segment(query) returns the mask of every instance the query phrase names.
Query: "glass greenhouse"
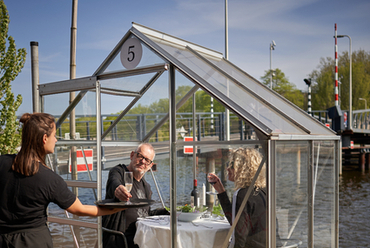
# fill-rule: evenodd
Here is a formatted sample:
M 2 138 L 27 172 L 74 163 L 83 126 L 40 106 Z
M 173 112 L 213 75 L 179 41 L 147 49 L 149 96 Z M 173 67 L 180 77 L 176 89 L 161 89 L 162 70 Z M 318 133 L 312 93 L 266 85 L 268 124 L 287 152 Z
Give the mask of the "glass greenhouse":
M 232 196 L 233 184 L 226 180 L 225 170 L 229 152 L 240 147 L 257 149 L 264 155 L 260 168 L 265 167 L 267 186 L 267 228 L 266 247 L 339 247 L 338 182 L 341 140 L 333 131 L 269 88 L 258 81 L 223 57 L 220 53 L 133 22 L 132 26 L 92 76 L 70 80 L 41 84 L 39 88 L 42 111 L 56 116 L 58 141 L 54 154 L 49 157 L 49 163 L 57 173 L 62 176 L 84 204 L 93 204 L 105 197 L 105 186 L 109 169 L 120 163 L 129 163 L 130 153 L 141 142 L 150 142 L 156 151 L 155 163 L 156 169 L 146 174 L 146 180 L 151 184 L 155 203 L 152 208 L 165 206 L 170 208 L 171 216 L 176 216 L 176 207 L 190 203 L 190 193 L 193 188 L 193 180 L 197 178 L 199 189 L 203 184 L 208 192 L 213 190 L 206 178 L 207 172 L 214 172 L 222 178 L 228 195 Z M 52 204 L 49 208 L 49 226 L 55 243 L 77 242 L 88 247 L 102 247 L 102 218 L 72 217 Z M 176 240 L 179 224 L 176 218 L 170 218 L 168 247 L 180 247 Z M 215 195 L 207 194 L 202 201 L 210 208 L 215 204 Z M 228 240 L 228 236 L 223 236 L 223 240 L 216 247 L 222 247 Z M 76 92 L 76 97 L 69 102 L 71 92 Z M 283 242 L 277 242 L 277 235 Z

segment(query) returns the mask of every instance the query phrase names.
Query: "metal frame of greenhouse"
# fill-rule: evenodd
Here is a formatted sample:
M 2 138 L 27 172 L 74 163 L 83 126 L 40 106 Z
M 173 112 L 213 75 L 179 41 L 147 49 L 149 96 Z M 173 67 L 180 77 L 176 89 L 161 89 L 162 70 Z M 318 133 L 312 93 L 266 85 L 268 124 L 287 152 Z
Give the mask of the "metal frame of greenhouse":
M 97 201 L 102 199 L 102 171 L 106 162 L 102 152 L 104 148 L 115 147 L 119 148 L 134 147 L 143 142 L 148 142 L 158 130 L 166 128 L 168 133 L 166 143 L 169 148 L 167 154 L 170 168 L 169 183 L 170 187 L 169 200 L 171 215 L 176 216 L 177 194 L 176 178 L 180 151 L 185 146 L 192 146 L 202 152 L 216 152 L 223 149 L 232 149 L 240 146 L 257 147 L 262 151 L 265 161 L 267 184 L 267 220 L 268 234 L 266 247 L 276 247 L 276 221 L 279 211 L 287 213 L 284 218 L 287 224 L 285 238 L 297 240 L 301 246 L 295 247 L 311 247 L 325 245 L 325 247 L 339 247 L 339 213 L 338 185 L 341 144 L 340 136 L 296 106 L 224 58 L 220 53 L 136 23 L 135 22 L 95 72 L 91 76 L 70 80 L 40 84 L 39 91 L 42 104 L 42 112 L 47 112 L 57 116 L 57 128 L 62 128 L 73 110 L 84 112 L 77 109 L 86 104 L 96 122 L 96 138 L 89 140 L 71 140 L 59 139 L 56 150 L 62 147 L 95 147 L 94 163 L 97 171 L 96 181 L 87 182 L 76 180 L 66 180 L 69 186 L 78 187 L 97 188 Z M 193 131 L 193 141 L 186 142 L 178 137 L 178 120 L 177 111 L 186 103 L 193 100 L 193 116 L 196 109 L 194 100 L 196 91 L 202 91 L 209 95 L 244 122 L 253 128 L 257 138 L 251 140 L 230 138 L 230 140 L 209 139 L 197 140 Z M 156 97 L 156 94 L 166 94 L 168 98 L 168 109 L 163 118 L 153 123 L 140 140 L 135 137 L 110 140 L 108 134 L 123 120 L 130 110 L 138 104 Z M 100 217 L 93 221 L 78 220 L 55 216 L 49 213 L 49 222 L 65 225 L 83 226 L 97 229 L 97 239 L 98 247 L 102 247 L 102 225 Z M 103 126 L 101 115 L 102 105 L 113 99 L 118 102 L 120 98 L 125 99 L 122 110 L 107 128 Z M 176 248 L 177 219 L 171 217 L 171 247 Z M 188 86 L 186 94 L 176 97 L 177 86 L 184 83 Z M 71 92 L 79 92 L 73 102 L 69 104 L 65 97 Z M 300 199 L 289 198 L 286 192 L 291 192 Z M 60 159 L 57 152 L 52 162 L 57 164 Z M 140 57 L 130 57 L 129 61 L 123 62 L 127 56 L 136 55 Z M 199 155 L 196 151 L 192 156 L 194 160 Z M 290 154 L 294 159 L 284 159 Z M 135 50 L 139 45 L 141 50 Z

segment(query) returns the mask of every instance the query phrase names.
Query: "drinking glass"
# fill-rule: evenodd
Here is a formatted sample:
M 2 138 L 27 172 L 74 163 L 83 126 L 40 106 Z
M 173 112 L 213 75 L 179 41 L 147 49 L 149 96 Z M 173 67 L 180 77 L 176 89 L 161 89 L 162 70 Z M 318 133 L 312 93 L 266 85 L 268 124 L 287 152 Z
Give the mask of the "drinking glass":
M 209 172 L 207 175 L 207 179 L 210 184 L 212 185 L 216 183 L 218 181 L 215 179 L 211 179 L 209 178 L 210 174 Z M 212 191 L 209 191 L 205 193 L 208 193 L 206 194 L 212 195 L 216 195 L 218 194 Z
M 132 188 L 133 182 L 133 173 L 131 172 L 125 172 L 124 174 L 124 178 L 125 186 L 128 192 L 130 192 Z M 129 197 L 127 203 L 127 204 L 131 204 Z

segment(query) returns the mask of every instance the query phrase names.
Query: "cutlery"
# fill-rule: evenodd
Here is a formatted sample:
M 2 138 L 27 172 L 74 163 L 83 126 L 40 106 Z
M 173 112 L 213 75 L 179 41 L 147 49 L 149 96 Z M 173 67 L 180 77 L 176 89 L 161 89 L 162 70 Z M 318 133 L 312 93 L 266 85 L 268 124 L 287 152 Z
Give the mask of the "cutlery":
M 195 226 L 201 226 L 212 229 L 213 227 L 201 224 L 197 223 L 196 223 L 192 221 L 191 223 Z

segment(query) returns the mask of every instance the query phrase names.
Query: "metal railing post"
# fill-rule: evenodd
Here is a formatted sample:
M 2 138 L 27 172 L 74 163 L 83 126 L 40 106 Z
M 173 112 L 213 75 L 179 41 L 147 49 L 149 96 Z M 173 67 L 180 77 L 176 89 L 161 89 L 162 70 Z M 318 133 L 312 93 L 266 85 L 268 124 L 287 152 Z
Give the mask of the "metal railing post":
M 198 141 L 202 140 L 201 139 L 201 125 L 200 121 L 201 122 L 200 118 L 200 114 L 197 114 L 197 118 L 198 116 L 197 121 L 197 132 L 198 130 L 197 135 Z

